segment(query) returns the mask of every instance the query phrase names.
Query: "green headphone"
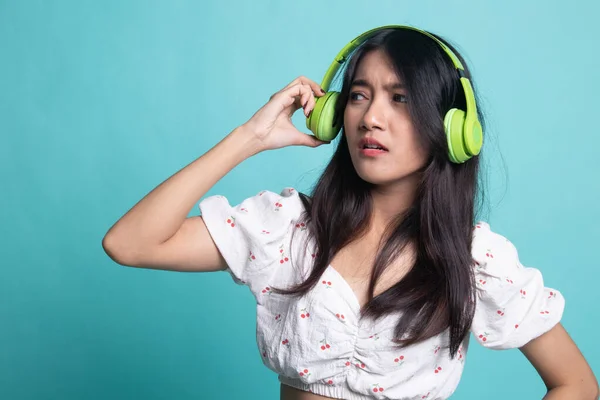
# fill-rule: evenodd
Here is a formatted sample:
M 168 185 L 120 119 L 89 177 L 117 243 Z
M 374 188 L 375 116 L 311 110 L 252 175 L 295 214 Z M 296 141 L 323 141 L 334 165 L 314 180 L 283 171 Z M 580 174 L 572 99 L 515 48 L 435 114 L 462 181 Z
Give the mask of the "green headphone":
M 466 98 L 466 111 L 455 108 L 449 110 L 446 114 L 444 120 L 445 132 L 447 136 L 450 160 L 455 163 L 463 163 L 480 152 L 482 146 L 483 136 L 482 127 L 478 118 L 475 98 L 470 80 L 464 75 L 464 68 L 457 56 L 442 42 L 428 32 L 410 26 L 396 25 L 389 25 L 372 29 L 360 35 L 345 46 L 338 54 L 325 74 L 321 86 L 327 93 L 323 96 L 315 98 L 316 104 L 306 122 L 307 128 L 320 140 L 330 141 L 337 136 L 341 128 L 342 123 L 338 122 L 334 125 L 335 106 L 340 93 L 335 91 L 329 91 L 329 87 L 334 76 L 341 67 L 347 60 L 348 55 L 376 32 L 387 28 L 415 30 L 433 39 L 447 53 L 457 70 Z

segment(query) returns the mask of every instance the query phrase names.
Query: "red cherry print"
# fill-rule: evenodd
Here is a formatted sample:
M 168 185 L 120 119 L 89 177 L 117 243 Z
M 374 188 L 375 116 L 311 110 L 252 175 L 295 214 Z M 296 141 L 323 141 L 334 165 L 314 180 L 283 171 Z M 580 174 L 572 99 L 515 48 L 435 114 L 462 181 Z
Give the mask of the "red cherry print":
M 327 349 L 326 348 L 326 347 L 322 345 L 321 348 L 323 350 Z
M 304 369 L 304 373 L 308 373 L 308 369 Z
M 344 364 L 347 366 L 351 365 L 350 364 L 350 362 L 348 361 Z
M 326 284 L 327 283 L 324 279 L 322 282 L 322 284 Z
M 374 392 L 378 392 L 378 388 L 374 388 L 373 390 Z
M 330 348 L 330 345 L 328 344 L 325 345 L 327 346 L 325 347 Z
M 362 362 L 360 366 L 362 367 L 360 368 L 365 368 L 365 364 L 363 363 Z
M 301 318 L 305 318 L 305 314 L 301 314 Z
M 515 329 L 519 327 L 519 325 L 517 323 L 515 326 Z
M 337 318 L 340 318 L 340 314 L 338 312 L 336 315 Z
M 329 280 L 327 283 L 330 287 L 332 284 Z
M 333 381 L 332 380 L 328 380 L 328 384 L 333 384 Z
M 306 316 L 309 317 L 310 317 L 310 315 L 307 311 Z
M 385 391 L 383 390 L 385 389 L 380 387 L 379 390 L 381 392 Z

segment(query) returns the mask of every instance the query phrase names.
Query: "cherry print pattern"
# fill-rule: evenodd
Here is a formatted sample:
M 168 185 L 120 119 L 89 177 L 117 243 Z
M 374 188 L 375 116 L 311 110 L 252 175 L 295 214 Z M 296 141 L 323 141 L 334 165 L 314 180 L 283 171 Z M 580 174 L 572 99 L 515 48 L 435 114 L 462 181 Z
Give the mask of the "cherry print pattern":
M 294 210 L 288 212 L 287 208 L 290 208 L 295 205 L 290 199 L 286 199 L 284 194 L 282 197 L 270 197 L 264 200 L 260 207 L 254 207 L 251 202 L 247 207 L 242 207 L 238 208 L 238 214 L 228 208 L 226 213 L 219 213 L 223 216 L 216 220 L 216 224 L 224 220 L 229 226 L 221 225 L 221 232 L 225 233 L 225 229 L 232 233 L 225 239 L 236 239 L 231 241 L 233 243 L 244 243 L 244 238 L 238 235 L 254 232 L 256 236 L 261 235 L 279 235 L 282 231 L 279 222 L 268 221 L 262 226 L 258 225 L 264 220 L 260 218 L 253 222 L 255 226 L 243 225 L 252 222 L 251 218 L 255 218 L 254 214 L 258 209 L 263 210 L 267 207 L 271 207 L 272 215 L 276 215 L 275 212 L 282 211 L 285 205 L 286 211 L 278 214 L 288 218 Z M 480 245 L 476 254 L 478 258 L 473 266 L 476 271 L 486 272 L 475 279 L 479 289 L 490 287 L 496 289 L 498 283 L 506 285 L 511 285 L 518 284 L 526 281 L 520 276 L 520 272 L 513 269 L 511 273 L 512 263 L 506 262 L 504 256 L 508 255 L 513 256 L 511 252 L 504 253 L 500 250 L 505 246 L 497 240 L 488 242 L 484 241 L 482 246 L 481 239 L 479 242 L 475 241 L 475 245 Z M 261 249 L 254 247 L 250 251 L 246 246 L 241 253 L 241 258 L 239 250 L 236 255 L 249 269 L 247 274 L 248 278 L 266 276 L 266 274 L 252 274 L 258 268 L 264 268 L 271 261 L 275 261 L 274 264 L 283 264 L 290 261 L 290 254 L 286 242 L 280 243 L 274 242 L 280 238 L 266 239 L 267 238 L 256 241 L 246 241 L 244 244 L 255 245 L 262 240 L 262 245 L 268 251 L 263 253 Z M 513 308 L 512 303 L 506 298 L 501 297 L 497 299 L 493 297 L 498 293 L 506 293 L 508 292 L 499 290 L 497 291 L 489 291 L 489 294 L 481 294 L 487 314 L 478 322 L 482 325 L 477 327 L 478 337 L 479 341 L 488 343 L 495 346 L 504 337 L 496 335 L 496 327 L 502 327 L 499 325 L 487 325 L 485 324 L 493 321 L 489 314 L 495 315 L 498 318 L 503 318 L 507 312 L 511 315 L 516 314 L 512 312 Z M 525 329 L 524 334 L 529 335 L 531 330 L 535 329 L 536 323 L 557 314 L 551 301 L 543 305 L 539 311 L 539 315 L 544 316 L 536 321 L 519 321 L 520 324 L 526 323 L 526 327 L 519 328 L 519 324 L 513 322 L 515 330 L 520 329 Z M 305 321 L 311 317 L 307 307 L 299 310 L 296 318 L 290 318 L 275 311 L 269 319 L 274 327 L 278 323 L 280 328 L 289 321 Z M 311 351 L 320 352 L 325 352 L 330 349 L 336 349 L 337 345 L 334 336 L 320 339 L 317 339 L 318 343 L 313 346 Z M 532 282 L 528 284 L 520 289 L 519 294 L 516 294 L 516 299 L 530 300 L 530 298 L 538 296 L 539 292 Z M 288 353 L 293 352 L 298 343 L 295 343 L 294 336 L 291 343 L 289 337 L 283 336 L 274 341 L 281 347 L 282 353 L 286 353 L 285 347 L 291 349 Z M 350 311 L 345 308 L 341 307 L 330 314 L 330 321 L 334 318 L 344 323 L 349 322 Z M 299 376 L 305 379 L 311 375 L 320 378 L 320 373 L 312 364 L 304 364 L 303 367 L 309 367 L 302 369 L 297 369 Z M 406 363 L 405 369 L 411 365 L 405 361 L 410 357 L 410 353 L 392 355 L 388 361 L 393 361 L 393 365 L 397 367 L 403 366 Z M 383 388 L 378 383 L 371 381 L 369 386 L 363 389 L 369 390 L 373 393 L 382 393 L 386 392 L 386 395 L 393 397 L 393 391 L 391 387 Z M 271 294 L 273 289 L 269 286 L 272 282 L 267 282 L 253 281 L 249 279 L 255 289 L 264 295 Z M 446 365 L 432 364 L 434 373 L 443 379 L 447 379 L 443 376 L 455 372 Z M 347 367 L 366 369 L 365 363 L 352 358 L 340 362 L 339 367 Z M 544 293 L 542 296 L 550 300 L 555 299 L 562 300 L 559 292 L 552 290 Z M 297 229 L 302 231 L 307 230 L 306 224 L 292 219 L 291 229 Z M 319 380 L 328 385 L 333 385 L 337 380 L 336 376 L 331 375 Z M 465 358 L 465 349 L 461 346 L 458 350 L 458 354 L 456 362 L 464 362 Z M 440 346 L 435 345 L 432 350 L 429 357 L 439 357 Z M 477 224 L 476 229 L 485 231 L 480 235 L 488 235 L 487 230 L 487 225 L 483 224 Z M 431 391 L 427 392 L 423 391 L 419 397 L 423 399 L 427 399 L 433 396 Z M 321 281 L 326 288 L 333 288 L 332 283 L 338 283 L 327 280 L 326 279 Z M 369 338 L 376 341 L 384 338 L 373 331 Z M 260 353 L 265 360 L 269 360 L 267 348 L 263 347 Z M 314 260 L 319 255 L 313 248 L 313 253 L 308 252 Z M 507 275 L 502 274 L 503 271 L 495 268 L 505 266 Z M 265 253 L 275 260 L 263 260 Z M 262 196 L 268 191 L 262 191 L 258 196 Z M 282 312 L 287 309 L 280 307 L 278 311 Z M 249 215 L 247 216 L 238 217 L 241 213 Z M 363 361 L 369 363 L 372 361 L 368 358 Z M 234 274 L 242 271 L 233 269 Z M 272 357 L 280 357 L 276 352 Z M 287 193 L 292 193 L 293 189 L 289 189 Z M 421 388 L 425 390 L 431 390 L 431 388 Z M 274 280 L 272 285 L 278 285 Z M 516 286 L 515 292 L 520 287 Z M 271 229 L 276 230 L 271 233 Z M 255 270 L 250 270 L 250 268 L 255 268 Z M 354 319 L 350 317 L 350 322 Z M 327 321 L 318 321 L 324 323 Z M 340 325 L 340 328 L 346 328 Z
M 299 375 L 302 377 L 306 376 L 306 377 L 310 376 L 310 373 L 308 369 L 304 369 L 304 370 L 299 372 Z
M 379 384 L 373 384 L 374 388 L 373 387 L 373 392 L 377 393 L 378 392 L 383 392 L 384 390 L 384 388 L 380 387 Z
M 271 290 L 270 287 L 265 287 L 262 291 L 263 294 L 271 294 Z
M 273 211 L 279 211 L 283 206 L 283 205 L 280 201 L 276 201 L 274 205 L 275 207 Z M 280 199 L 281 201 L 281 198 Z
M 285 246 L 282 244 L 279 249 L 280 257 L 280 264 L 282 264 L 289 261 L 289 258 L 287 257 L 285 252 L 283 248 Z
M 336 316 L 341 322 L 346 323 L 345 317 L 344 314 L 337 313 Z
M 323 280 L 322 283 L 327 289 L 330 288 L 331 288 L 332 282 L 330 281 Z

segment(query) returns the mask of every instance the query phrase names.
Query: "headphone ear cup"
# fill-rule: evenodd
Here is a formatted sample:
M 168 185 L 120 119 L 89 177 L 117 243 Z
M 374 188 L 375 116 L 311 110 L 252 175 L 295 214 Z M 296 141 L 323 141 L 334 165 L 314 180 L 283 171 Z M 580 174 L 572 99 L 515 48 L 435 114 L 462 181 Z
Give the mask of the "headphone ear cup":
M 331 91 L 320 97 L 315 98 L 315 106 L 311 112 L 306 122 L 307 127 L 319 140 L 330 141 L 334 139 L 338 134 L 341 128 L 341 121 L 337 123 L 334 122 L 337 101 L 339 97 L 340 93 L 335 91 Z
M 445 132 L 447 137 L 449 154 L 450 160 L 455 163 L 463 163 L 472 157 L 468 154 L 465 147 L 464 138 L 465 112 L 459 109 L 453 108 L 446 113 L 444 120 L 444 124 Z

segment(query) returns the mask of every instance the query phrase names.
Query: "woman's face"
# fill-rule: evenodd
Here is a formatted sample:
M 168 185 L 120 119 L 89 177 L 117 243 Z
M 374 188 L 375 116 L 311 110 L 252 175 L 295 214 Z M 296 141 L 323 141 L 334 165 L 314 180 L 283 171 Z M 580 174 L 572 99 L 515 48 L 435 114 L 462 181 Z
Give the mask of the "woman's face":
M 380 50 L 367 53 L 360 62 L 350 89 L 350 95 L 344 111 L 344 129 L 352 162 L 359 176 L 364 180 L 376 185 L 393 186 L 413 179 L 417 171 L 424 166 L 427 160 L 427 154 L 418 139 L 418 133 L 414 128 L 409 114 L 407 92 L 397 76 L 388 57 Z M 377 146 L 367 140 L 374 140 L 384 147 L 384 150 L 365 148 L 368 144 L 370 147 Z

